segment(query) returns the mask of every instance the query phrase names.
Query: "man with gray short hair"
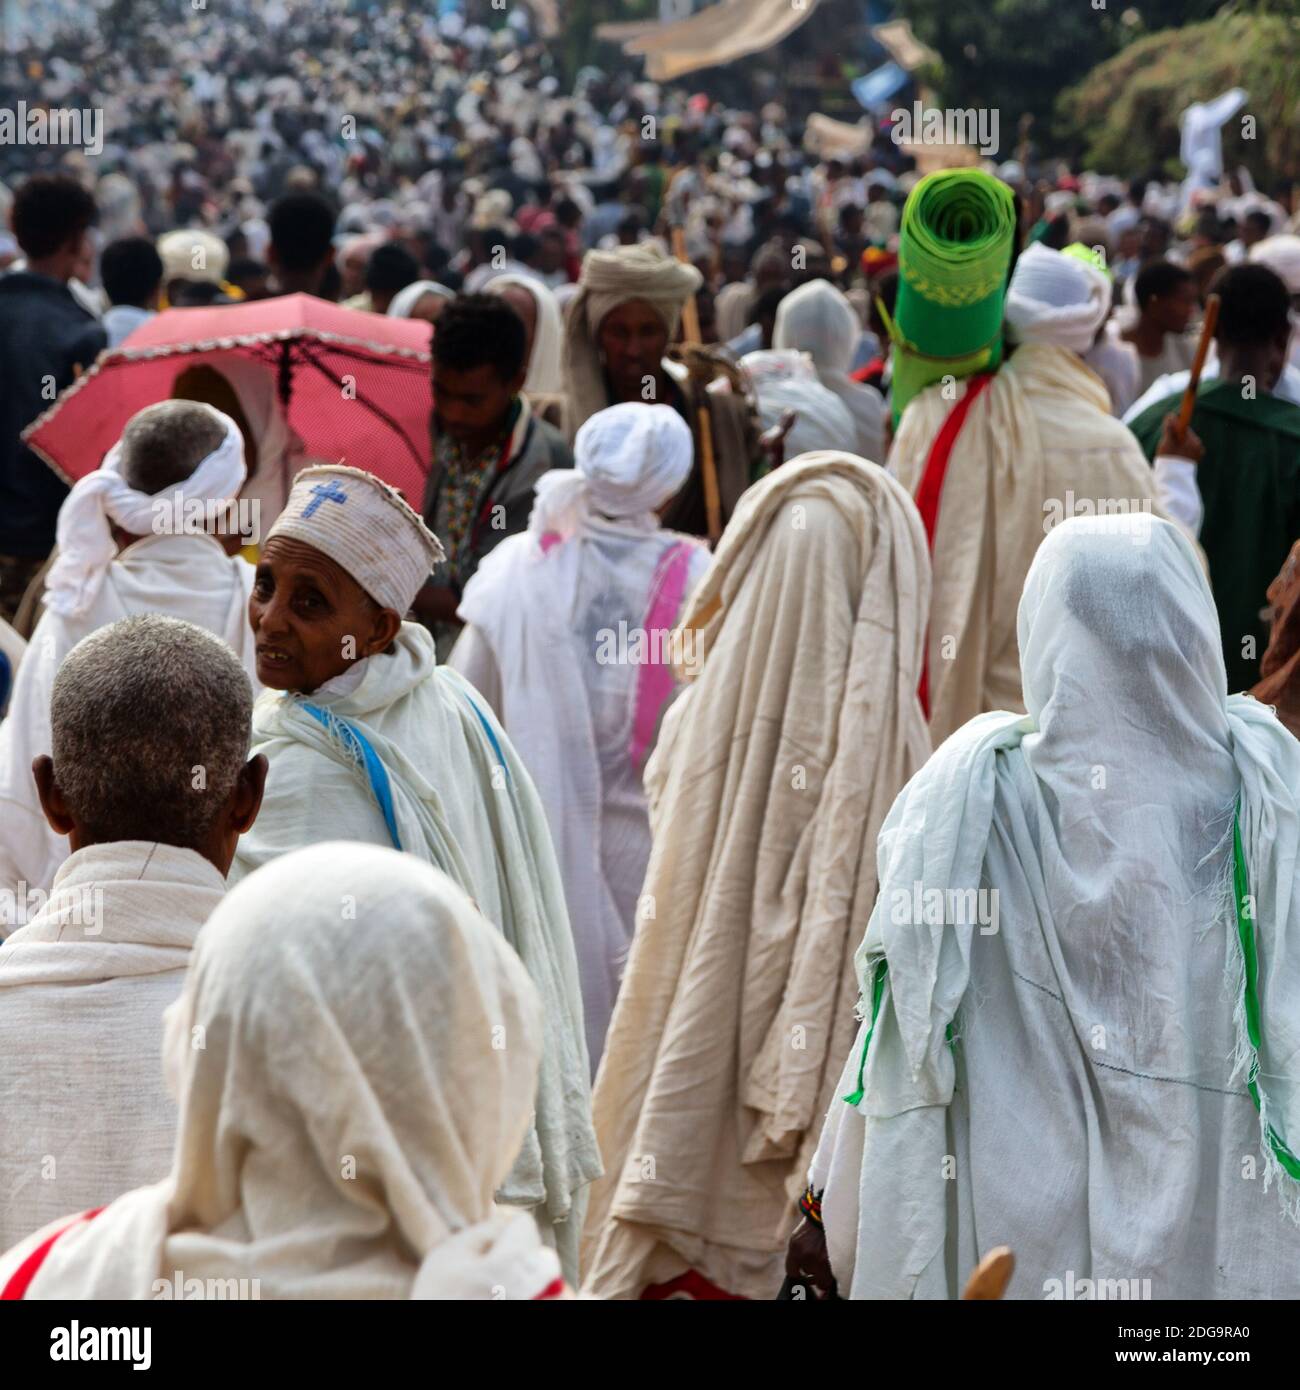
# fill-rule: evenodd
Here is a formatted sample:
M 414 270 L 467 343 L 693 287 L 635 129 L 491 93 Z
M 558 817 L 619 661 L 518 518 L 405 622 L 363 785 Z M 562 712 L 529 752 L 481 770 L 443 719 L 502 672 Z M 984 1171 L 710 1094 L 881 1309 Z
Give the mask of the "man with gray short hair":
M 0 727 L 0 890 L 19 895 L 29 889 L 48 890 L 68 847 L 46 824 L 31 775 L 32 759 L 49 750 L 51 689 L 61 662 L 80 640 L 98 629 L 133 614 L 155 612 L 192 622 L 222 638 L 237 653 L 251 679 L 255 666 L 245 617 L 254 570 L 232 551 L 242 538 L 232 533 L 227 505 L 238 495 L 246 476 L 241 432 L 232 420 L 207 404 L 176 400 L 158 403 L 135 414 L 100 468 L 75 485 L 59 514 L 58 554 L 47 580 L 44 610 L 16 679 L 8 715 Z
M 66 658 L 52 684 L 50 750 L 35 760 L 33 772 L 42 808 L 55 835 L 67 837 L 71 853 L 57 872 L 51 891 L 16 900 L 0 891 L 0 931 L 13 932 L 0 948 L 0 1055 L 11 1060 L 0 1072 L 4 1141 L 0 1148 L 0 1247 L 6 1248 L 61 1214 L 107 1203 L 124 1191 L 159 1180 L 169 1169 L 176 1122 L 176 1106 L 163 1087 L 160 1063 L 164 1010 L 180 992 L 195 936 L 221 898 L 238 837 L 252 825 L 261 803 L 267 759 L 249 756 L 253 689 L 235 654 L 219 639 L 190 623 L 155 614 L 122 620 L 84 639 Z

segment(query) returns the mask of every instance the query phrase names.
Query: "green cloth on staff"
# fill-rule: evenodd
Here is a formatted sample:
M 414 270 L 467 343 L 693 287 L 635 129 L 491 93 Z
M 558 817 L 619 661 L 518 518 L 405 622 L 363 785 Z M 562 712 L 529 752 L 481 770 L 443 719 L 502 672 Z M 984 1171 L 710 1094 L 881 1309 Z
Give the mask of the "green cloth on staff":
M 996 369 L 1001 362 L 1003 305 L 1016 232 L 1015 203 L 1010 187 L 978 169 L 936 171 L 917 182 L 904 207 L 900 228 L 898 293 L 891 333 L 894 344 L 892 409 L 895 428 L 911 397 L 945 376 L 959 378 Z

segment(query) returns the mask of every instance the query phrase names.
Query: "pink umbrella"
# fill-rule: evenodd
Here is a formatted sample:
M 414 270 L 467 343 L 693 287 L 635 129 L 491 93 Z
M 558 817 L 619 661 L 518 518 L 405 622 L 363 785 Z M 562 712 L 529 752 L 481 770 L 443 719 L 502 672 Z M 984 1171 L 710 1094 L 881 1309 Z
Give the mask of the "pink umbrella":
M 67 481 L 73 482 L 95 470 L 133 415 L 147 405 L 170 398 L 176 376 L 187 368 L 204 362 L 220 370 L 223 358 L 261 363 L 275 383 L 291 429 L 301 437 L 308 455 L 365 469 L 398 488 L 418 511 L 430 466 L 431 324 L 343 308 L 309 295 L 297 294 L 231 306 L 170 309 L 143 324 L 116 348 L 102 353 L 94 365 L 23 432 L 26 443 Z

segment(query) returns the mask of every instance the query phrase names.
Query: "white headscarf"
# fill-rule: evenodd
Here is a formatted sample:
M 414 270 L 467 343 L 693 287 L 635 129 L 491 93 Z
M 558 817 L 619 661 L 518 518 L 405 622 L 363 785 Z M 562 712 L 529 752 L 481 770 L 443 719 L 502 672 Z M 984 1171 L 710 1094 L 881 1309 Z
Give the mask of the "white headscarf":
M 559 1277 L 558 1258 L 543 1247 L 530 1217 L 494 1208 L 492 1195 L 512 1166 L 530 1122 L 542 1043 L 541 1000 L 518 958 L 451 880 L 410 855 L 354 843 L 329 843 L 291 852 L 234 887 L 198 937 L 183 993 L 165 1016 L 164 1068 L 180 1109 L 174 1165 L 165 1181 L 130 1193 L 55 1242 L 27 1296 L 89 1299 L 150 1298 L 156 1280 L 257 1280 L 262 1298 L 535 1298 Z
M 1300 1149 L 1300 1014 L 1300 896 L 1295 873 L 1300 843 L 1300 747 L 1268 709 L 1246 696 L 1228 696 L 1214 599 L 1193 547 L 1177 527 L 1158 519 L 1112 516 L 1066 520 L 1038 547 L 1019 608 L 1018 631 L 1027 715 L 985 713 L 952 734 L 898 798 L 880 834 L 880 896 L 856 959 L 865 1018 L 839 1089 L 846 1097 L 865 1081 L 860 1104 L 831 1106 L 813 1174 L 823 1196 L 828 1246 L 841 1293 L 855 1297 L 954 1297 L 975 1259 L 973 1221 L 982 1214 L 1016 1250 L 1020 1291 L 1037 1298 L 1045 1274 L 1158 1276 L 1160 1298 L 1296 1287 L 1278 1252 L 1295 1243 L 1266 1187 L 1275 1178 L 1294 1216 L 1298 1185 L 1282 1173 L 1268 1136 Z M 1252 1042 L 1233 876 L 1234 807 L 1252 896 L 1259 1034 Z M 916 917 L 918 891 L 994 895 L 1002 928 L 980 936 L 971 914 Z M 1015 1115 L 1014 1169 L 989 1127 L 991 1114 Z M 943 1154 L 964 1152 L 957 1186 L 942 1176 Z M 1262 1181 L 1243 1183 L 1238 1156 L 1253 1152 Z M 966 1098 L 955 1103 L 956 1049 L 964 1058 Z M 1036 1078 L 1021 1072 L 1027 1046 L 1042 1067 Z M 1245 1093 L 1257 1063 L 1259 1114 Z M 1215 1259 L 1228 1240 L 1235 1253 L 1226 1270 Z
M 391 301 L 387 311 L 388 316 L 400 318 L 411 318 L 418 303 L 427 293 L 447 301 L 456 297 L 455 292 L 438 282 L 427 280 L 418 280 L 398 291 Z
M 1008 288 L 1005 306 L 1005 319 L 1015 343 L 1040 342 L 1055 345 L 1080 354 L 1089 351 L 1111 307 L 1111 282 L 1104 273 L 1080 259 L 1034 243 L 1020 255 Z
M 563 379 L 561 357 L 563 346 L 563 319 L 559 304 L 553 291 L 542 282 L 532 277 L 503 273 L 488 281 L 483 288 L 485 293 L 501 296 L 509 288 L 523 289 L 531 295 L 536 307 L 536 323 L 523 392 L 534 395 L 554 395 L 563 392 Z
M 655 511 L 677 493 L 689 477 L 693 459 L 693 442 L 690 429 L 675 409 L 666 405 L 629 402 L 609 407 L 588 418 L 575 438 L 574 469 L 550 470 L 538 480 L 529 529 L 540 536 L 553 532 L 566 539 L 582 529 L 594 511 L 625 524 L 653 530 L 659 523 Z
M 161 534 L 174 530 L 178 519 L 183 529 L 191 523 L 185 514 L 187 501 L 224 501 L 237 497 L 246 476 L 243 439 L 236 422 L 209 405 L 202 405 L 223 429 L 222 441 L 183 482 L 154 496 L 131 489 L 122 473 L 122 441 L 112 447 L 99 469 L 76 483 L 60 509 L 56 529 L 58 556 L 47 577 L 46 605 L 63 617 L 76 617 L 86 612 L 99 594 L 107 570 L 119 550 L 111 529 L 113 523 L 134 536 Z
M 777 308 L 772 347 L 777 350 L 794 349 L 811 355 L 820 383 L 835 394 L 853 417 L 856 438 L 849 450 L 876 463 L 883 457 L 883 397 L 871 388 L 852 381 L 848 375 L 861 333 L 859 319 L 846 297 L 826 280 L 810 281 L 784 297 Z

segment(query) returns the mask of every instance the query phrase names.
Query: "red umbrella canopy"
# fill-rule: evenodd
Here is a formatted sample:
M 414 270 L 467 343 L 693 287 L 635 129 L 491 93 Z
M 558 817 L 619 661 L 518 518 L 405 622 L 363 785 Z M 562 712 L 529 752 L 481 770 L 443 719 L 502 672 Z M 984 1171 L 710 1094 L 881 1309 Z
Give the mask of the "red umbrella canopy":
M 102 353 L 95 364 L 23 433 L 28 445 L 70 483 L 95 470 L 137 410 L 171 397 L 178 375 L 202 363 L 221 371 L 224 361 L 242 381 L 264 370 L 263 397 L 280 408 L 312 459 L 363 468 L 393 485 L 419 510 L 430 465 L 431 367 L 431 324 L 347 309 L 304 293 L 236 305 L 167 310 L 145 323 L 116 348 Z

